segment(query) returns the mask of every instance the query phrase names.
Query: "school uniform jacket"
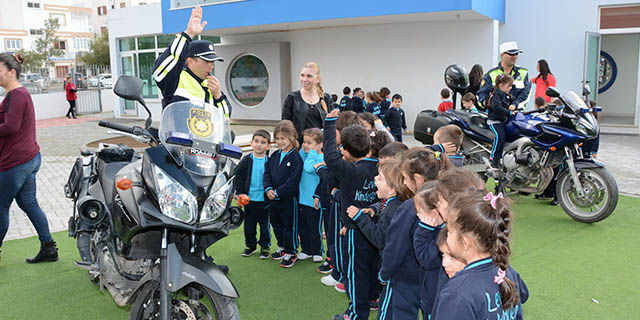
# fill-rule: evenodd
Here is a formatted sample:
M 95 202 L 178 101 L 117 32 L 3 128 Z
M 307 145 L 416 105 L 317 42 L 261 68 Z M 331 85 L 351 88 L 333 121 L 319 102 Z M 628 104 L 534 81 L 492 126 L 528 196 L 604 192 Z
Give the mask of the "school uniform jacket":
M 361 211 L 352 219 L 358 226 L 367 239 L 377 248 L 382 251 L 385 245 L 387 229 L 392 218 L 398 208 L 403 202 L 394 196 L 394 197 L 387 199 L 384 204 L 380 213 L 375 214 L 373 218 L 369 216 Z
M 280 200 L 291 199 L 298 196 L 303 164 L 302 159 L 296 149 L 292 149 L 280 162 L 280 158 L 282 150 L 278 150 L 269 157 L 266 163 L 264 178 L 265 193 L 269 190 L 274 190 L 276 196 L 276 200 Z
M 390 107 L 386 113 L 384 117 L 384 121 L 385 125 L 391 129 L 391 131 L 399 132 L 403 129 L 406 129 L 406 122 L 404 112 L 401 108 Z
M 401 281 L 411 283 L 418 285 L 420 280 L 420 270 L 414 249 L 414 233 L 418 224 L 417 214 L 413 199 L 409 199 L 399 206 L 389 225 L 385 245 L 382 256 L 382 263 L 380 271 L 379 278 L 382 282 L 395 281 Z
M 520 295 L 520 303 L 508 310 L 503 309 L 498 286 L 494 281 L 498 268 L 492 261 L 490 257 L 470 263 L 447 282 L 438 296 L 432 314 L 432 319 L 436 320 L 445 319 L 465 320 L 486 319 L 514 319 L 519 320 L 523 319 L 522 303 L 527 302 L 529 294 L 527 286 L 514 269 L 509 267 L 506 272 L 506 277 L 515 283 Z
M 512 100 L 510 95 L 506 93 L 501 90 L 497 89 L 493 94 L 490 100 L 490 105 L 489 109 L 488 120 L 493 120 L 503 122 L 507 120 L 512 113 L 508 108 L 512 104 Z
M 244 156 L 238 164 L 236 168 L 236 174 L 235 172 L 236 180 L 236 194 L 249 194 L 251 182 L 253 166 L 253 160 L 252 153 Z
M 428 313 L 432 310 L 434 302 L 438 293 L 438 286 L 441 275 L 444 273 L 442 266 L 442 259 L 439 253 L 439 249 L 436 244 L 437 237 L 445 224 L 435 227 L 419 222 L 414 235 L 414 248 L 416 256 L 420 266 L 423 277 L 420 290 L 421 306 L 424 312 Z
M 359 208 L 367 207 L 378 200 L 377 198 L 374 178 L 377 174 L 377 167 L 378 163 L 377 159 L 366 158 L 355 163 L 351 163 L 342 159 L 342 155 L 337 151 L 336 138 L 336 131 L 335 127 L 337 118 L 325 118 L 325 130 L 323 130 L 323 149 L 325 162 L 330 171 L 338 178 L 339 182 L 341 210 L 340 215 L 342 223 L 348 228 L 352 229 L 358 226 L 348 216 L 346 212 L 347 208 L 353 205 Z

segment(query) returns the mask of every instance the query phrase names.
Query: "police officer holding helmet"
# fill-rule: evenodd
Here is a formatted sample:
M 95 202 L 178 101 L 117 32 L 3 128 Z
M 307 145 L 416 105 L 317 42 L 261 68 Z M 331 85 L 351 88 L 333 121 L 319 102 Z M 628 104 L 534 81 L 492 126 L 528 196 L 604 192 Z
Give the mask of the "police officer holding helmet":
M 507 74 L 513 77 L 514 81 L 510 94 L 513 98 L 513 105 L 519 110 L 524 110 L 529 99 L 531 84 L 528 77 L 528 70 L 516 65 L 518 54 L 524 52 L 518 49 L 517 42 L 506 42 L 499 45 L 501 60 L 497 67 L 489 70 L 484 76 L 477 94 L 479 105 L 486 110 L 485 106 L 493 89 L 496 78 L 501 74 Z
M 162 105 L 164 109 L 168 104 L 178 101 L 189 100 L 193 102 L 202 102 L 209 103 L 222 110 L 226 117 L 231 117 L 231 106 L 221 89 L 219 80 L 211 74 L 215 61 L 224 61 L 221 57 L 216 54 L 213 43 L 206 40 L 191 40 L 202 32 L 207 22 L 202 20 L 202 9 L 197 5 L 192 11 L 187 28 L 184 32 L 177 34 L 175 39 L 170 43 L 165 51 L 157 58 L 155 65 L 154 78 L 163 95 Z

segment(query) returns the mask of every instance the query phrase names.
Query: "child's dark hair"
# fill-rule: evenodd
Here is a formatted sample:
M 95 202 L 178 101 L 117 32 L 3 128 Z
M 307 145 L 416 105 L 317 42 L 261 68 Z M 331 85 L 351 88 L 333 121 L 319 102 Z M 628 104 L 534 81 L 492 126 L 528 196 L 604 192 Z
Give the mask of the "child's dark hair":
M 407 173 L 409 177 L 413 180 L 414 173 L 422 176 L 425 181 L 435 180 L 440 172 L 440 171 L 444 171 L 452 167 L 451 163 L 445 155 L 440 155 L 440 153 L 436 153 L 429 149 L 422 147 L 414 147 L 404 152 L 402 158 L 402 172 Z
M 317 144 L 323 143 L 323 135 L 322 131 L 318 128 L 307 128 L 309 129 L 305 129 L 302 133 L 303 138 L 306 136 L 311 137 Z
M 414 196 L 414 200 L 415 202 L 419 201 L 426 209 L 432 210 L 436 208 L 437 202 L 432 202 L 432 193 L 434 193 L 437 185 L 437 180 L 432 180 L 426 182 L 419 188 Z
M 375 115 L 369 112 L 362 112 L 357 114 L 357 120 L 365 122 L 370 125 L 371 128 L 375 128 L 375 121 L 377 118 Z
M 364 157 L 369 153 L 371 144 L 368 131 L 361 125 L 357 124 L 353 124 L 343 128 L 340 132 L 340 136 L 343 148 L 351 154 L 354 158 L 360 158 Z
M 24 56 L 20 53 L 0 53 L 0 63 L 3 63 L 7 69 L 7 71 L 15 70 L 16 75 L 16 79 L 19 79 L 21 72 L 21 65 L 24 61 Z
M 259 129 L 255 131 L 252 136 L 252 141 L 257 135 L 266 139 L 268 143 L 271 142 L 271 136 L 269 132 L 263 129 Z
M 468 92 L 462 96 L 462 101 L 470 101 L 474 103 L 475 104 L 477 100 L 476 95 L 470 92 Z
M 379 170 L 383 175 L 388 186 L 392 188 L 396 193 L 397 198 L 403 201 L 408 200 L 411 196 L 411 192 L 404 183 L 403 178 L 401 171 L 401 165 L 399 159 L 392 159 L 392 160 L 383 162 L 379 164 Z
M 276 126 L 274 130 L 274 137 L 280 134 L 289 139 L 295 149 L 299 149 L 299 145 L 297 132 L 293 124 L 290 120 L 281 120 Z
M 546 103 L 545 99 L 542 97 L 537 97 L 534 102 L 536 107 L 541 107 L 545 105 Z
M 332 103 L 333 101 L 334 103 L 337 102 L 338 96 L 335 94 L 331 94 Z
M 336 121 L 336 129 L 339 131 L 348 126 L 354 124 L 358 124 L 357 113 L 353 111 L 349 110 L 345 111 L 343 111 L 339 113 L 338 118 Z
M 354 95 L 362 91 L 363 91 L 360 87 L 356 87 L 353 91 L 353 93 Z
M 379 92 L 380 92 L 381 99 L 382 97 L 383 99 L 387 97 L 391 92 L 388 87 L 381 87 Z
M 406 145 L 400 142 L 394 141 L 393 141 L 384 146 L 383 148 L 379 150 L 378 154 L 378 158 L 400 158 L 402 155 L 402 153 L 409 149 Z
M 438 179 L 438 184 L 435 192 L 431 195 L 434 197 L 430 200 L 435 203 L 439 202 L 439 198 L 445 199 L 449 203 L 452 197 L 460 193 L 463 193 L 468 190 L 473 190 L 471 191 L 480 190 L 485 191 L 486 185 L 479 175 L 471 171 L 459 168 L 456 168 L 443 172 Z
M 371 145 L 371 151 L 372 155 L 374 158 L 378 158 L 380 150 L 386 146 L 388 144 L 392 142 L 392 141 L 388 134 L 384 131 L 379 130 L 377 131 L 372 131 L 370 135 Z
M 395 94 L 392 96 L 392 100 L 400 99 L 398 100 L 402 101 L 403 100 L 402 96 L 399 94 Z
M 438 139 L 440 143 L 451 143 L 455 144 L 458 148 L 462 146 L 464 136 L 462 130 L 456 125 L 451 124 L 438 128 L 433 136 L 438 135 Z
M 504 84 L 513 83 L 514 79 L 509 75 L 505 74 L 501 74 L 496 77 L 494 87 L 492 91 L 485 104 L 487 107 L 491 107 L 491 98 L 499 88 L 499 85 Z
M 442 98 L 446 99 L 450 97 L 451 95 L 450 91 L 448 90 L 450 89 L 445 88 L 441 90 L 440 94 Z
M 501 198 L 494 201 L 484 199 L 489 195 L 482 190 L 476 190 L 458 194 L 452 202 L 452 212 L 455 212 L 455 218 L 450 221 L 455 227 L 459 238 L 465 233 L 473 235 L 479 247 L 490 253 L 494 264 L 498 266 L 501 271 L 506 272 L 509 266 L 509 258 L 511 254 L 510 241 L 510 235 L 513 222 L 508 200 Z M 518 290 L 512 280 L 506 277 L 498 284 L 504 310 L 510 309 L 517 305 L 520 299 Z
M 344 95 L 348 95 L 352 92 L 351 91 L 350 87 L 346 86 L 343 89 L 343 93 Z
M 448 236 L 448 234 L 447 225 L 445 224 L 441 229 L 436 240 L 436 246 L 440 248 L 441 247 L 446 244 Z

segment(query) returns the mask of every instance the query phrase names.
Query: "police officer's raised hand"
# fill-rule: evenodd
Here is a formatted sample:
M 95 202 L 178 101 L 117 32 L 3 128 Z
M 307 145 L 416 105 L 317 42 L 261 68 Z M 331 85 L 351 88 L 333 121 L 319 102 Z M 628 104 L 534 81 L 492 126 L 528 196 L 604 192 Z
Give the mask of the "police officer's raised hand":
M 196 6 L 196 7 L 192 9 L 191 15 L 188 24 L 187 28 L 185 31 L 186 34 L 193 39 L 194 37 L 202 32 L 207 23 L 206 21 L 202 21 L 202 10 L 200 6 Z
M 220 84 L 219 80 L 214 76 L 209 75 L 207 78 L 208 80 L 207 85 L 209 89 L 212 93 L 215 99 L 219 99 L 222 95 Z

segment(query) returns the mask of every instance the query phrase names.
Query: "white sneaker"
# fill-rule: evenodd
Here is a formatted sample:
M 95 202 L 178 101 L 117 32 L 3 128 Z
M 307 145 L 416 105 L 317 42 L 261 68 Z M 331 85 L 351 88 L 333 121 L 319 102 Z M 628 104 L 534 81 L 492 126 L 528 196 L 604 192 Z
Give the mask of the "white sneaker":
M 341 283 L 336 280 L 330 275 L 329 275 L 321 277 L 321 281 L 322 283 L 327 286 L 336 286 L 334 285 Z
M 312 256 L 307 254 L 303 252 L 302 252 L 297 255 L 298 260 L 305 260 L 311 258 Z
M 313 262 L 318 263 L 323 261 L 323 256 L 318 255 L 314 255 L 313 258 Z

